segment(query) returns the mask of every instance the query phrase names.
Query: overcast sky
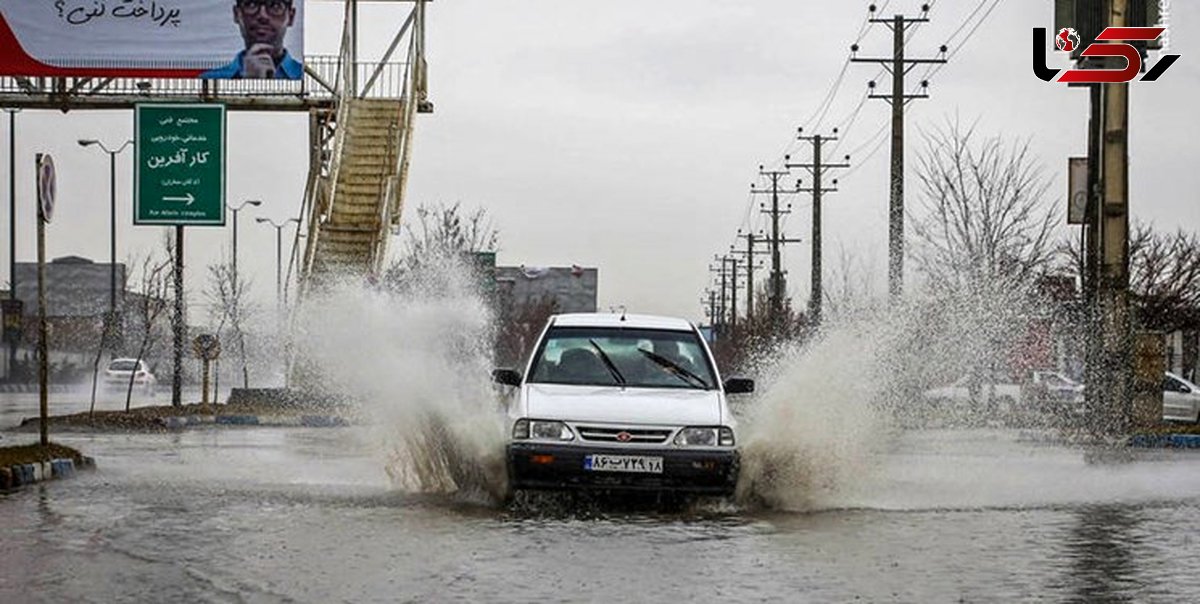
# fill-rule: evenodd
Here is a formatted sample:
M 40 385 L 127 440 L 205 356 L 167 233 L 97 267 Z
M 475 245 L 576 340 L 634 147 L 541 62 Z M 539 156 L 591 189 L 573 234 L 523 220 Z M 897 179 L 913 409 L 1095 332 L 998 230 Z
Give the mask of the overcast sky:
M 625 304 L 630 310 L 701 318 L 700 299 L 713 255 L 727 251 L 738 228 L 764 226 L 747 193 L 760 164 L 777 164 L 787 149 L 801 162 L 809 156 L 792 139 L 796 127 L 808 123 L 836 78 L 867 17 L 867 1 L 838 2 L 677 0 L 588 2 L 561 0 L 439 0 L 428 7 L 430 91 L 437 112 L 419 117 L 407 210 L 431 201 L 487 208 L 500 232 L 500 264 L 598 266 L 601 308 Z M 1053 179 L 1055 202 L 1064 197 L 1066 157 L 1086 153 L 1087 93 L 1038 80 L 1030 70 L 1030 29 L 1053 26 L 1051 0 L 1003 0 L 970 38 L 971 20 L 955 39 L 952 61 L 932 78 L 929 98 L 908 106 L 909 167 L 914 166 L 921 131 L 953 117 L 977 122 L 980 132 L 1029 139 Z M 1200 145 L 1194 101 L 1200 94 L 1200 5 L 1175 1 L 1170 24 L 1171 51 L 1184 56 L 1159 82 L 1131 85 L 1131 203 L 1133 216 L 1164 228 L 1200 229 Z M 116 145 L 132 135 L 132 112 L 24 112 L 17 117 L 18 259 L 33 260 L 33 153 L 52 152 L 60 172 L 58 213 L 49 233 L 49 256 L 76 254 L 106 260 L 108 252 L 108 160 L 104 154 L 76 146 L 77 138 L 98 138 Z M 302 114 L 231 113 L 228 199 L 261 198 L 268 203 L 258 212 L 241 215 L 241 270 L 253 278 L 257 297 L 269 302 L 274 290 L 274 231 L 252 221 L 253 214 L 280 219 L 297 214 L 307 170 L 307 120 Z M 873 275 L 882 294 L 886 268 L 888 150 L 868 143 L 890 120 L 888 103 L 872 99 L 863 106 L 836 154 L 860 148 L 836 193 L 825 201 L 825 250 L 827 275 L 843 248 Z M 932 56 L 980 4 L 977 0 L 939 0 L 908 46 L 910 55 Z M 807 240 L 786 250 L 790 292 L 801 307 L 808 297 L 810 212 L 807 198 L 796 199 L 785 233 Z M 132 227 L 129 153 L 118 159 L 119 257 L 143 252 L 158 244 L 161 228 Z M 188 229 L 188 286 L 194 295 L 202 288 L 203 267 L 228 253 L 229 227 Z M 309 2 L 306 47 L 309 54 L 334 53 L 339 35 L 340 3 Z M 853 113 L 878 67 L 851 64 L 822 125 L 822 134 Z M 364 55 L 379 55 L 404 16 L 397 6 L 365 7 Z M 861 40 L 861 56 L 886 56 L 891 47 L 890 31 L 876 25 Z M 917 13 L 921 2 L 894 0 L 881 13 Z M 917 207 L 920 193 L 909 171 L 908 206 Z M 0 173 L 7 180 L 7 150 Z M 0 252 L 7 274 L 7 244 Z M 0 127 L 7 149 L 7 120 Z

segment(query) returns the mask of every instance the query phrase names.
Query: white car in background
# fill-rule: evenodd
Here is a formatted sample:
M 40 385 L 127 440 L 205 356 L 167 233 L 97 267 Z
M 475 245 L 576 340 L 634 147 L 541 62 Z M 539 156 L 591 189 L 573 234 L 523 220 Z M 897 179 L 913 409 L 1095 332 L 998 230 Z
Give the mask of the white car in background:
M 1171 421 L 1192 422 L 1200 422 L 1200 388 L 1182 377 L 1170 372 L 1166 372 L 1163 381 L 1163 419 Z
M 519 389 L 508 410 L 510 438 L 506 451 L 510 490 L 600 489 L 726 495 L 734 493 L 740 465 L 735 422 L 726 401 L 726 395 L 753 392 L 754 381 L 734 378 L 722 382 L 710 350 L 695 325 L 683 319 L 617 314 L 564 314 L 551 317 L 525 370 L 499 369 L 492 373 L 496 382 Z
M 156 387 L 156 378 L 147 366 L 144 360 L 140 360 L 129 358 L 116 358 L 110 362 L 103 375 L 103 384 L 106 389 L 124 391 L 128 386 L 132 375 L 134 389 L 139 390 L 147 394 L 153 394 Z
M 927 390 L 922 393 L 922 398 L 936 409 L 943 410 L 966 410 L 973 409 L 981 411 L 988 407 L 1005 411 L 1012 410 L 1021 399 L 1021 386 L 1008 379 L 997 376 L 990 378 L 984 376 L 976 377 L 973 385 L 971 375 L 965 375 L 948 385 Z

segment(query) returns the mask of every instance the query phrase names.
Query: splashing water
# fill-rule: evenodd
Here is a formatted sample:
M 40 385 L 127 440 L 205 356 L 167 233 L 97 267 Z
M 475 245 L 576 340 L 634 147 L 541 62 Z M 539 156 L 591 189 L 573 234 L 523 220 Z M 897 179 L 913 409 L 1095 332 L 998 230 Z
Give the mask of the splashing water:
M 496 396 L 488 379 L 492 362 L 491 314 L 477 290 L 471 271 L 457 261 L 439 262 L 407 281 L 402 291 L 345 284 L 314 296 L 305 307 L 306 316 L 296 323 L 306 327 L 298 336 L 298 346 L 310 354 L 323 389 L 351 402 L 374 428 L 372 432 L 386 460 L 386 470 L 395 487 L 411 493 L 459 494 L 470 497 L 499 496 L 506 484 L 503 460 L 503 429 Z
M 743 433 L 743 463 L 737 498 L 742 502 L 785 510 L 800 511 L 834 506 L 848 492 L 869 485 L 871 471 L 870 456 L 879 438 L 885 434 L 885 425 L 873 403 L 879 399 L 881 383 L 876 380 L 880 358 L 878 333 L 872 333 L 867 324 L 847 324 L 828 328 L 819 339 L 804 346 L 788 345 L 776 354 L 778 361 L 761 369 L 761 391 L 741 429 Z

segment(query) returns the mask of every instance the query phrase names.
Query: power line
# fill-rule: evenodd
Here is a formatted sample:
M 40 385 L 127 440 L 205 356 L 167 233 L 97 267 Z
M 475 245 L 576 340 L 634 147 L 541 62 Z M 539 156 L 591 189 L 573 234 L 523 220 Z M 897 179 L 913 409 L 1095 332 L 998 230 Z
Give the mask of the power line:
M 957 55 L 971 38 L 978 29 L 988 18 L 992 13 L 1000 4 L 1000 0 L 991 0 L 992 4 L 988 8 L 986 12 L 978 19 L 963 39 L 962 43 L 952 47 L 946 58 L 949 59 Z M 944 46 L 951 47 L 955 35 L 962 30 L 971 19 L 988 0 L 982 0 L 976 8 L 950 37 Z M 929 66 L 923 76 L 923 80 L 929 80 L 944 68 L 946 64 Z
M 873 142 L 875 146 L 864 156 L 860 159 L 855 159 L 856 165 L 846 171 L 843 175 L 843 179 L 848 178 L 862 167 L 875 155 L 882 149 L 883 143 L 888 140 L 886 136 L 879 136 L 887 132 L 888 124 L 885 123 L 872 139 L 868 140 L 865 144 L 859 146 L 855 150 L 861 150 Z M 856 152 L 852 151 L 850 154 L 852 158 L 857 158 Z

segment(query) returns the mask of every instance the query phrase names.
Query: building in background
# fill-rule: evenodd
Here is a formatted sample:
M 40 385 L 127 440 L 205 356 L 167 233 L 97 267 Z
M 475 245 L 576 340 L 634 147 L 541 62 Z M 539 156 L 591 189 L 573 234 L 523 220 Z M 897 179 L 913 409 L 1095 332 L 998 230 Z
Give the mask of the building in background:
M 547 319 L 551 314 L 593 312 L 597 311 L 598 285 L 598 269 L 574 265 L 569 267 L 498 266 L 494 269 L 495 280 L 494 303 L 499 321 L 496 361 L 502 366 L 517 367 L 531 353 L 531 349 Z
M 50 356 L 53 378 L 69 380 L 85 366 L 89 368 L 102 336 L 105 316 L 109 310 L 112 273 L 110 263 L 97 263 L 81 256 L 63 256 L 48 262 L 45 267 L 47 311 Z M 15 266 L 17 284 L 15 297 L 23 303 L 23 313 L 18 360 L 28 372 L 36 348 L 38 308 L 37 299 L 37 263 L 18 262 Z M 127 268 L 119 262 L 116 266 L 116 313 L 123 318 L 121 333 L 134 333 L 137 329 L 135 313 L 125 313 L 127 303 L 136 303 L 136 294 L 126 292 Z M 29 379 L 27 375 L 13 377 Z M 118 339 L 118 348 L 123 343 Z
M 495 270 L 497 294 L 501 304 L 516 307 L 541 304 L 550 301 L 555 304 L 557 313 L 574 313 L 593 312 L 597 311 L 598 269 L 577 266 L 561 267 L 498 266 Z

